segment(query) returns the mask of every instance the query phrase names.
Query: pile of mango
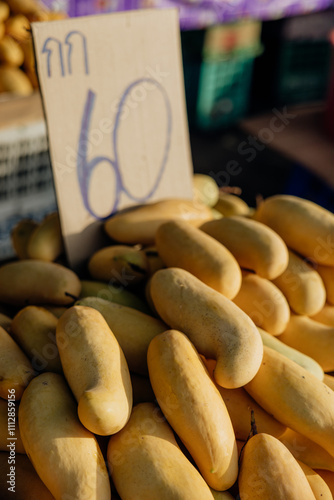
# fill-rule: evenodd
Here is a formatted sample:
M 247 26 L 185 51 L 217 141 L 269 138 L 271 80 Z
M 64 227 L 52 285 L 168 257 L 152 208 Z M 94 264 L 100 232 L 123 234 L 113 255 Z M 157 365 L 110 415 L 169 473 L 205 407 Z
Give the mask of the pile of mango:
M 66 13 L 59 11 L 51 11 L 45 7 L 42 3 L 37 0 L 0 0 L 0 93 L 5 92 L 14 93 L 20 95 L 28 95 L 38 88 L 38 82 L 35 69 L 35 58 L 34 54 L 30 22 L 49 21 L 66 18 Z
M 263 200 L 253 210 L 239 196 L 221 191 L 210 176 L 194 175 L 194 200 L 168 199 L 117 213 L 102 225 L 111 244 L 96 251 L 87 262 L 86 275 L 79 276 L 65 265 L 58 214 L 52 214 L 39 223 L 24 219 L 13 229 L 12 240 L 18 258 L 0 266 L 0 497 L 29 500 L 213 500 L 326 500 L 334 497 L 334 214 L 314 203 L 294 196 L 276 195 Z

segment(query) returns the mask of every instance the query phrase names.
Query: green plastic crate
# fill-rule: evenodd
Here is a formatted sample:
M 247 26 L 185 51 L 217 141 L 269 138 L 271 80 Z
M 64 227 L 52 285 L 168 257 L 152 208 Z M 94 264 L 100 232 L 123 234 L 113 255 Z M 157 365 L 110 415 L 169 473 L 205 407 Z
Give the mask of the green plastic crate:
M 200 70 L 199 82 L 196 111 L 196 126 L 204 130 L 213 130 L 226 127 L 232 124 L 245 115 L 248 107 L 254 60 L 254 57 L 239 57 L 218 61 L 203 61 Z
M 287 40 L 281 42 L 276 91 L 279 103 L 290 104 L 313 101 L 324 100 L 326 96 L 329 75 L 331 52 L 330 42 L 324 40 Z

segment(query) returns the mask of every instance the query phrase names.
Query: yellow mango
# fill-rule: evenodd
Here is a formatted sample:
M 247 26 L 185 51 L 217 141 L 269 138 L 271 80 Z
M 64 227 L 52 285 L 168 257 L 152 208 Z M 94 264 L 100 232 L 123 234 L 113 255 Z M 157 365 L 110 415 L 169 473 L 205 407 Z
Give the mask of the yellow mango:
M 319 468 L 334 471 L 334 457 L 328 453 L 325 449 L 307 437 L 289 428 L 288 427 L 284 434 L 278 439 L 288 448 L 295 458 L 301 461 L 313 469 Z M 311 433 L 309 437 L 312 437 Z
M 88 269 L 91 277 L 94 279 L 105 281 L 115 285 L 130 286 L 137 284 L 145 279 L 148 273 L 148 265 L 144 253 L 137 248 L 124 245 L 115 245 L 103 248 L 95 252 L 91 257 L 88 263 Z
M 334 278 L 334 267 L 325 266 L 321 265 L 318 265 L 316 269 L 323 281 L 326 290 L 327 300 L 331 305 L 334 305 L 334 284 L 333 286 Z
M 22 65 L 24 60 L 24 54 L 22 49 L 20 46 L 11 36 L 5 35 L 0 41 L 0 63 L 7 64 L 14 67 L 18 67 Z
M 25 450 L 22 441 L 18 425 L 18 405 L 12 400 L 8 400 L 0 399 L 0 450 L 8 452 L 11 450 L 8 446 L 11 442 L 15 444 L 12 447 L 12 456 L 17 453 L 21 454 L 25 454 Z
M 78 416 L 83 425 L 94 434 L 105 435 L 114 434 L 124 427 L 129 418 L 132 407 L 132 386 L 127 364 L 122 350 L 120 346 L 101 313 L 91 307 L 73 306 L 61 316 L 57 323 L 56 336 L 57 344 L 64 374 L 71 389 L 78 403 Z
M 307 479 L 302 469 L 296 460 L 286 447 L 277 439 L 269 434 L 261 433 L 253 436 L 246 444 L 243 450 L 239 477 L 238 480 L 240 500 L 261 500 L 265 499 L 286 500 L 295 500 L 299 499 L 308 500 L 315 500 L 315 497 Z
M 280 353 L 264 346 L 263 360 L 257 374 L 245 387 L 248 393 L 269 413 L 288 427 L 306 436 L 312 436 L 312 440 L 324 448 L 330 454 L 334 455 L 334 392 L 312 374 Z
M 36 69 L 36 64 L 34 51 L 33 46 L 33 41 L 31 36 L 30 38 L 26 40 L 21 43 L 21 47 L 23 51 L 24 55 L 24 61 L 23 65 L 26 72 L 28 74 L 32 72 L 35 73 Z
M 31 38 L 31 30 L 30 23 L 26 16 L 22 14 L 18 14 L 10 17 L 5 21 L 6 33 L 7 35 L 20 42 L 24 41 Z
M 319 474 L 325 481 L 329 488 L 334 498 L 334 472 L 326 470 L 318 469 L 316 469 L 315 472 Z
M 34 369 L 38 372 L 47 371 L 62 373 L 62 368 L 56 343 L 56 334 L 57 318 L 49 311 L 41 307 L 33 306 L 27 306 L 19 311 L 12 320 L 11 329 L 12 336 L 22 349 L 30 360 Z
M 301 366 L 317 377 L 321 382 L 324 378 L 324 372 L 320 365 L 314 359 L 284 343 L 280 338 L 274 337 L 270 334 L 260 328 L 258 328 L 260 334 L 264 345 L 273 349 L 287 357 Z
M 270 281 L 255 274 L 251 273 L 243 272 L 241 286 L 238 294 L 234 297 L 233 302 L 247 314 L 248 314 L 255 324 L 273 335 L 278 335 L 283 331 L 288 323 L 290 316 L 290 309 L 286 299 L 280 290 Z
M 29 239 L 34 229 L 38 226 L 37 222 L 30 219 L 22 219 L 14 226 L 11 233 L 11 237 L 12 245 L 16 254 L 19 259 L 27 259 L 28 257 L 27 248 Z
M 160 256 L 168 267 L 178 267 L 187 270 L 207 285 L 221 293 L 230 299 L 233 299 L 239 291 L 241 284 L 241 270 L 236 260 L 229 250 L 213 238 L 197 228 L 184 221 L 170 221 L 161 225 L 156 232 L 156 246 Z
M 193 176 L 193 181 L 194 203 L 198 202 L 206 205 L 210 207 L 214 207 L 219 199 L 219 188 L 217 184 L 214 179 L 210 176 L 206 174 L 195 173 Z
M 27 453 L 37 473 L 56 500 L 63 500 L 67 498 L 98 500 L 110 500 L 111 495 L 108 475 L 102 454 L 94 435 L 81 424 L 77 416 L 76 404 L 63 377 L 54 373 L 44 373 L 35 378 L 24 392 L 19 408 L 19 424 L 22 440 Z
M 231 301 L 218 292 L 207 286 L 190 273 L 182 269 L 176 268 L 169 268 L 158 271 L 152 276 L 150 290 L 154 305 L 159 315 L 171 328 L 179 330 L 186 334 L 199 353 L 210 359 L 216 359 L 217 363 L 214 373 L 215 381 L 220 385 L 227 388 L 234 388 L 241 387 L 253 378 L 259 368 L 262 359 L 263 347 L 260 335 L 256 327 L 249 317 Z
M 215 210 L 219 211 L 223 216 L 227 216 L 238 215 L 248 216 L 250 212 L 250 208 L 245 201 L 240 198 L 240 197 L 230 193 L 220 192 L 219 194 L 219 198 L 217 202 L 214 206 Z
M 217 490 L 225 490 L 231 487 L 236 480 L 238 473 L 238 457 L 235 436 L 230 417 L 225 404 L 194 346 L 184 334 L 175 330 L 169 330 L 156 336 L 150 343 L 147 356 L 150 380 L 160 408 L 174 430 L 188 450 L 209 486 Z
M 0 301 L 9 304 L 25 306 L 30 305 L 47 304 L 62 305 L 71 304 L 80 293 L 81 288 L 81 284 L 79 279 L 75 273 L 69 269 L 59 264 L 32 260 L 20 260 L 22 261 L 8 263 L 0 267 Z
M 97 309 L 103 316 L 119 343 L 124 353 L 130 370 L 142 375 L 148 375 L 147 362 L 147 350 L 150 342 L 154 336 L 168 329 L 167 325 L 158 319 L 141 312 L 135 309 L 117 304 L 95 297 L 87 297 L 77 302 L 77 305 L 81 305 Z
M 313 358 L 321 366 L 324 371 L 330 371 L 334 370 L 334 328 L 315 321 L 307 316 L 291 315 L 290 320 L 284 332 L 280 335 L 279 339 L 286 344 Z
M 64 251 L 63 241 L 61 231 L 59 216 L 57 212 L 54 212 L 45 217 L 32 233 L 29 239 L 27 249 L 28 258 L 52 262 L 56 260 Z
M 11 92 L 15 94 L 24 96 L 29 95 L 33 92 L 33 87 L 27 75 L 20 69 L 7 64 L 0 66 L 0 92 Z
M 134 308 L 147 314 L 151 313 L 147 304 L 141 298 L 134 293 L 129 291 L 123 286 L 116 286 L 109 283 L 107 285 L 105 282 L 85 280 L 81 280 L 81 288 L 80 299 L 87 297 L 96 297 L 129 307 Z
M 0 1 L 0 22 L 3 22 L 7 20 L 10 14 L 10 9 L 7 2 L 3 1 Z
M 6 0 L 6 1 L 9 6 L 11 11 L 15 14 L 23 14 L 27 15 L 32 13 L 39 9 L 40 7 L 40 3 L 35 0 Z
M 324 284 L 318 272 L 304 260 L 293 252 L 289 250 L 289 261 L 287 269 L 277 278 L 273 282 L 282 292 L 285 296 L 292 310 L 298 314 L 305 315 L 313 315 L 320 311 L 323 307 L 326 301 L 326 292 Z
M 288 264 L 288 251 L 284 241 L 273 230 L 261 223 L 241 216 L 229 216 L 218 220 L 214 220 L 206 222 L 200 226 L 203 231 L 216 239 L 225 246 L 234 256 L 241 267 L 247 270 L 255 271 L 258 275 L 268 279 L 273 279 L 280 275 L 286 268 Z
M 313 493 L 316 500 L 333 500 L 333 497 L 329 488 L 327 484 L 323 478 L 316 472 L 311 468 L 302 462 L 301 461 L 297 461 L 304 473 L 311 487 Z
M 250 435 L 251 429 L 251 411 L 253 410 L 258 432 L 263 432 L 279 437 L 284 434 L 286 427 L 275 419 L 260 406 L 256 402 L 243 388 L 233 389 L 226 389 L 218 385 L 215 385 L 224 401 L 230 417 L 236 438 L 238 440 L 246 441 Z M 213 378 L 213 374 L 216 363 L 214 360 L 209 360 L 203 359 L 211 377 Z
M 210 208 L 203 204 L 184 199 L 167 199 L 126 210 L 113 216 L 105 222 L 104 228 L 108 235 L 113 239 L 121 243 L 134 244 L 140 243 L 146 245 L 153 245 L 156 231 L 161 224 L 170 220 L 179 219 L 185 220 L 194 225 L 198 226 L 207 220 L 212 218 Z
M 143 403 L 134 407 L 130 419 L 125 428 L 110 438 L 107 453 L 109 470 L 114 484 L 122 500 L 169 500 L 173 499 L 182 500 L 212 500 L 212 495 L 208 486 L 198 471 L 189 461 L 181 451 L 177 444 L 172 430 L 158 408 L 153 403 Z
M 223 492 L 219 491 L 216 491 L 211 488 L 210 489 L 214 499 L 217 500 L 234 500 L 234 497 L 227 491 Z
M 53 496 L 38 476 L 29 458 L 25 455 L 19 455 L 15 456 L 15 465 L 10 464 L 11 460 L 10 453 L 1 451 L 0 454 L 0 496 L 2 500 L 54 500 Z M 9 475 L 6 475 L 11 473 L 10 466 L 15 467 L 15 474 L 13 477 L 14 490 L 9 490 L 11 485 L 6 482 L 11 480 Z
M 334 327 L 334 306 L 326 302 L 324 306 L 317 314 L 309 316 L 312 317 L 310 318 L 320 323 L 324 324 L 328 326 Z
M 334 215 L 329 211 L 313 202 L 291 195 L 275 195 L 264 200 L 259 206 L 255 215 L 256 220 L 268 225 L 282 237 L 288 247 L 305 257 L 320 264 L 329 265 L 334 265 L 333 239 L 334 237 Z
M 29 360 L 21 349 L 6 330 L 0 327 L 0 397 L 4 399 L 12 398 L 13 394 L 15 400 L 19 400 L 28 384 L 35 374 L 31 364 Z

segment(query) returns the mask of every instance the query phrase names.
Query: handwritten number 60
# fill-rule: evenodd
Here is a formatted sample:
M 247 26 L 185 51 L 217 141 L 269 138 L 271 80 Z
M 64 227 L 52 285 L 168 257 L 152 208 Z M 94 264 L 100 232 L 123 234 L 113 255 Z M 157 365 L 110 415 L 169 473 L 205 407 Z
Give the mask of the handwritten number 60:
M 95 218 L 99 220 L 104 220 L 108 218 L 117 211 L 122 193 L 126 194 L 128 198 L 138 203 L 142 203 L 150 199 L 156 191 L 160 183 L 167 163 L 170 146 L 172 121 L 170 101 L 166 92 L 159 82 L 150 78 L 142 78 L 135 81 L 128 86 L 121 97 L 117 110 L 114 126 L 111 137 L 114 154 L 114 160 L 100 155 L 88 161 L 88 141 L 90 125 L 96 97 L 96 94 L 90 90 L 88 92 L 83 115 L 79 140 L 77 162 L 77 172 L 79 185 L 84 205 L 87 211 Z M 144 83 L 148 83 L 153 84 L 162 95 L 167 117 L 167 121 L 166 138 L 161 162 L 158 169 L 156 178 L 153 184 L 145 195 L 138 197 L 129 192 L 123 181 L 120 165 L 120 161 L 118 151 L 118 134 L 121 116 L 127 98 L 132 89 Z M 113 198 L 114 202 L 110 213 L 103 217 L 98 216 L 94 211 L 89 202 L 89 193 L 91 177 L 94 169 L 103 162 L 107 162 L 113 170 L 115 175 L 115 190 Z

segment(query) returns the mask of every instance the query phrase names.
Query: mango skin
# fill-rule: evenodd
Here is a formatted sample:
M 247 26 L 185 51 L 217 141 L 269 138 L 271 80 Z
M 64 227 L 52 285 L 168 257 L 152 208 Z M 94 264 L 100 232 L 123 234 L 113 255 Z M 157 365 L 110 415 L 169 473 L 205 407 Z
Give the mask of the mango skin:
M 272 281 L 281 291 L 285 296 L 291 308 L 295 313 L 303 315 L 313 315 L 320 311 L 323 307 L 326 301 L 326 292 L 324 284 L 318 272 L 313 267 L 300 257 L 289 249 L 289 261 L 287 269 L 277 278 Z
M 233 299 L 239 291 L 241 284 L 241 270 L 236 260 L 228 249 L 226 248 L 216 240 L 197 228 L 184 221 L 171 221 L 161 225 L 158 229 L 155 236 L 157 250 L 162 259 L 168 267 L 179 267 L 188 271 L 212 288 L 218 291 L 228 298 Z
M 306 355 L 312 357 L 322 368 L 326 372 L 334 370 L 334 327 L 328 326 L 318 322 L 306 316 L 296 315 L 292 315 L 288 324 L 285 330 L 280 336 L 280 340 L 289 346 L 300 351 Z
M 110 500 L 111 495 L 109 480 L 104 460 L 94 435 L 84 428 L 77 416 L 76 404 L 63 377 L 53 373 L 44 373 L 35 378 L 27 388 L 21 401 L 19 409 L 19 424 L 22 440 L 28 456 L 39 476 L 50 491 L 56 500 L 63 500 L 67 496 L 71 498 L 89 498 L 93 500 Z
M 219 188 L 215 180 L 211 176 L 204 174 L 195 173 L 193 176 L 193 184 L 194 202 L 199 202 L 208 206 L 211 207 L 215 206 L 219 198 Z
M 15 400 L 21 399 L 23 392 L 31 380 L 36 375 L 28 358 L 7 331 L 0 327 L 0 397 L 7 400 L 10 394 L 15 394 Z
M 303 471 L 297 461 L 285 446 L 277 439 L 267 434 L 262 433 L 252 436 L 243 449 L 239 478 L 238 480 L 240 500 L 261 500 L 265 499 L 286 500 L 295 500 L 300 499 L 311 500 L 315 500 L 315 497 Z
M 278 335 L 284 331 L 290 319 L 290 309 L 287 300 L 280 290 L 270 281 L 255 274 L 251 273 L 243 272 L 241 287 L 237 295 L 233 298 L 233 302 L 247 314 L 248 314 L 257 326 L 262 328 L 273 335 Z
M 231 301 L 218 292 L 207 286 L 190 273 L 184 270 L 176 268 L 169 268 L 158 271 L 152 276 L 150 290 L 154 305 L 161 318 L 172 328 L 185 333 L 198 351 L 206 357 L 217 360 L 214 376 L 217 383 L 225 388 L 235 388 L 243 386 L 254 377 L 261 364 L 263 349 L 262 341 L 258 331 L 251 319 Z
M 106 300 L 95 297 L 88 297 L 78 300 L 76 304 L 94 308 L 100 312 L 108 324 L 120 345 L 125 356 L 130 370 L 141 375 L 148 375 L 147 362 L 147 350 L 150 342 L 154 336 L 168 329 L 167 325 L 158 319 L 135 309 L 118 304 L 112 303 Z
M 38 225 L 37 223 L 31 219 L 21 219 L 13 228 L 11 234 L 11 239 L 12 245 L 16 254 L 19 259 L 28 259 L 28 255 L 27 250 L 28 242 L 31 235 Z
M 57 323 L 56 336 L 57 344 L 64 374 L 73 393 L 78 402 L 78 416 L 83 425 L 94 434 L 103 435 L 111 435 L 123 428 L 130 417 L 132 406 L 132 388 L 130 376 L 125 357 L 120 346 L 101 313 L 91 307 L 73 306 L 61 316 Z
M 330 304 L 334 305 L 334 287 L 333 283 L 334 277 L 334 270 L 333 268 L 328 266 L 318 265 L 316 268 L 323 281 L 326 291 L 327 300 Z
M 27 306 L 19 311 L 12 320 L 11 327 L 11 333 L 13 337 L 17 342 L 31 361 L 33 367 L 36 372 L 47 371 L 62 373 L 62 368 L 56 343 L 56 334 L 57 318 L 49 311 L 44 308 L 35 306 Z
M 297 461 L 304 473 L 310 485 L 316 500 L 333 500 L 333 497 L 329 488 L 325 481 L 320 475 L 307 465 L 300 461 Z
M 278 438 L 284 434 L 286 430 L 286 426 L 276 420 L 259 405 L 256 402 L 247 392 L 244 388 L 230 389 L 226 389 L 216 384 L 218 390 L 224 401 L 230 417 L 236 438 L 238 440 L 246 441 L 251 431 L 251 410 L 253 410 L 258 432 L 262 432 L 270 434 Z M 204 357 L 203 361 L 212 379 L 214 370 L 216 363 L 214 360 L 206 360 Z
M 63 241 L 61 231 L 59 216 L 57 212 L 54 212 L 45 217 L 32 233 L 28 241 L 27 250 L 28 258 L 42 260 L 52 262 L 56 260 L 64 251 Z
M 241 216 L 231 216 L 206 222 L 200 226 L 200 229 L 216 239 L 225 246 L 234 256 L 238 262 L 241 268 L 253 271 L 260 276 L 271 280 L 280 275 L 286 268 L 288 264 L 288 250 L 282 238 L 269 227 L 257 221 Z
M 220 192 L 219 194 L 219 198 L 214 208 L 224 216 L 238 215 L 249 216 L 251 210 L 247 203 L 238 196 L 230 193 Z
M 314 262 L 330 266 L 334 266 L 334 215 L 329 211 L 313 202 L 291 195 L 275 195 L 264 200 L 259 206 L 255 215 L 256 220 L 268 225 L 281 236 L 289 248 Z
M 312 440 L 321 446 L 330 454 L 334 456 L 334 392 L 322 382 L 306 370 L 281 354 L 264 345 L 263 361 L 257 374 L 245 387 L 248 393 L 269 413 L 288 427 L 306 436 L 312 436 Z
M 113 239 L 121 243 L 134 244 L 153 245 L 156 231 L 161 224 L 170 220 L 180 219 L 185 220 L 191 224 L 198 226 L 208 219 L 209 221 L 212 217 L 210 208 L 203 204 L 184 199 L 168 199 L 136 207 L 117 214 L 106 221 L 104 227 L 107 234 Z
M 264 345 L 273 349 L 279 352 L 304 368 L 314 375 L 320 380 L 323 381 L 324 377 L 324 372 L 320 365 L 315 361 L 312 357 L 308 356 L 300 351 L 291 347 L 282 341 L 280 337 L 277 338 L 260 328 L 258 328 L 260 334 Z
M 171 426 L 187 448 L 209 486 L 217 490 L 225 490 L 231 487 L 236 480 L 238 473 L 238 458 L 235 435 L 229 415 L 222 397 L 210 377 L 203 363 L 194 346 L 184 334 L 175 330 L 169 330 L 153 338 L 151 342 L 147 353 L 150 380 L 160 408 Z
M 172 430 L 157 407 L 151 403 L 143 403 L 135 406 L 129 421 L 123 430 L 112 436 L 109 441 L 107 454 L 109 470 L 114 484 L 122 500 L 169 500 L 173 499 L 178 500 L 212 500 L 212 495 L 208 486 L 197 470 L 187 459 L 178 446 Z
M 301 461 L 313 469 L 317 469 L 317 468 L 329 470 L 334 472 L 334 456 L 331 455 L 319 445 L 307 437 L 289 428 L 287 428 L 283 435 L 279 439 L 289 450 L 293 454 L 295 458 Z
M 22 260 L 9 263 L 0 267 L 0 302 L 20 306 L 46 304 L 63 305 L 71 304 L 80 293 L 81 288 L 81 284 L 79 279 L 75 273 L 69 269 L 59 264 L 34 260 Z

